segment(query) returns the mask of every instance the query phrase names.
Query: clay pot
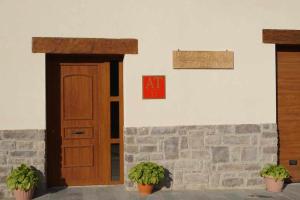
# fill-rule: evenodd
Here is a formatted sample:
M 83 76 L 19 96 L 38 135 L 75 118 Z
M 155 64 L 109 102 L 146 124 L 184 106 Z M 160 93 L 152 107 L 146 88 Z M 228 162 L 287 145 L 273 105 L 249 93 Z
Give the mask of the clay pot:
M 32 189 L 28 191 L 27 192 L 23 190 L 14 190 L 14 193 L 16 200 L 30 200 L 32 199 L 34 190 Z
M 284 181 L 282 180 L 277 180 L 277 181 L 272 177 L 265 177 L 264 179 L 266 186 L 267 191 L 274 192 L 282 192 L 283 184 L 284 186 Z
M 151 194 L 153 189 L 154 185 L 152 185 L 144 184 L 146 185 L 142 184 L 138 184 L 138 189 L 140 194 L 143 195 L 147 195 Z

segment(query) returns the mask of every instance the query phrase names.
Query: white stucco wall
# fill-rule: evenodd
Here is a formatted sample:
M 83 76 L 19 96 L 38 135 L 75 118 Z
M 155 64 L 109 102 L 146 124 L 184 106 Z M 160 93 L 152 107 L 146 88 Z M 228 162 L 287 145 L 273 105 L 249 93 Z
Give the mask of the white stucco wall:
M 271 123 L 276 121 L 275 64 L 274 46 L 262 43 L 262 28 L 273 28 L 300 29 L 300 0 L 251 0 L 247 1 L 235 0 L 165 0 L 161 1 L 151 0 L 42 0 L 0 0 L 0 129 L 25 129 L 29 128 L 40 129 L 45 128 L 45 63 L 44 54 L 31 54 L 31 37 L 36 36 L 62 37 L 137 38 L 139 42 L 139 55 L 126 55 L 124 80 L 125 90 L 125 126 L 152 126 L 206 124 Z M 233 50 L 235 54 L 235 70 L 172 70 L 172 51 L 177 49 L 186 50 Z M 142 100 L 141 81 L 142 75 L 158 74 L 166 75 L 167 95 L 166 100 Z

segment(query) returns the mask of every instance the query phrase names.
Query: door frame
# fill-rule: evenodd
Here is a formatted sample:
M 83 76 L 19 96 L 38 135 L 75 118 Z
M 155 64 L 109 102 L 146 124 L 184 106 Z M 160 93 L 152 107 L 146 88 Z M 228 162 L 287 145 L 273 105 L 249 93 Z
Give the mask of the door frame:
M 119 77 L 118 83 L 119 95 L 118 97 L 109 97 L 108 101 L 109 101 L 108 105 L 113 101 L 119 101 L 119 139 L 110 139 L 109 150 L 107 151 L 111 153 L 110 148 L 112 143 L 119 143 L 120 161 L 120 177 L 119 181 L 113 181 L 109 178 L 105 179 L 105 184 L 109 185 L 122 184 L 124 183 L 124 140 L 123 136 L 124 118 L 123 91 L 123 61 L 124 55 L 107 55 L 63 54 L 46 54 L 46 164 L 47 162 L 46 169 L 47 183 L 48 187 L 57 186 L 57 183 L 61 181 L 58 177 L 60 177 L 60 172 L 61 164 L 58 162 L 61 161 L 60 155 L 61 155 L 60 148 L 53 148 L 53 145 L 62 146 L 61 138 L 53 138 L 52 135 L 57 135 L 60 130 L 60 112 L 61 108 L 60 101 L 60 67 L 59 63 L 90 63 L 113 62 L 118 62 L 119 70 L 118 78 Z M 107 159 L 109 173 L 106 177 L 111 177 L 111 157 L 109 153 Z M 108 117 L 108 133 L 110 130 L 110 117 Z M 110 108 L 107 108 L 108 112 L 108 116 L 110 116 Z M 108 83 L 110 83 L 110 76 L 108 76 Z M 108 85 L 108 90 L 110 90 Z
M 276 75 L 275 73 L 276 89 L 276 118 L 278 137 L 278 149 L 277 153 L 278 157 L 277 162 L 279 165 L 280 161 L 280 151 L 281 147 L 280 142 L 279 136 L 280 138 L 280 134 L 278 126 L 279 123 L 278 116 L 278 67 L 277 54 L 279 49 L 289 48 L 293 49 L 295 46 L 299 46 L 300 44 L 300 30 L 277 29 L 276 29 L 263 29 L 262 33 L 262 37 L 263 43 L 270 44 L 275 44 L 275 69 Z
M 293 174 L 299 170 L 299 160 L 296 156 L 296 160 L 298 161 L 295 165 L 291 163 L 291 160 L 294 160 L 293 157 L 288 157 L 292 154 L 285 152 L 292 149 L 293 144 L 289 143 L 290 148 L 285 144 L 284 146 L 283 140 L 288 138 L 283 134 L 291 131 L 287 131 L 287 128 L 281 128 L 285 125 L 287 125 L 284 121 L 286 120 L 280 120 L 288 115 L 280 114 L 280 109 L 287 111 L 283 108 L 288 104 L 282 103 L 283 101 L 279 101 L 280 97 L 280 92 L 289 91 L 287 85 L 286 85 L 285 89 L 279 89 L 281 84 L 285 82 L 284 78 L 281 83 L 280 78 L 284 77 L 284 73 L 279 71 L 283 71 L 286 67 L 290 69 L 290 66 L 284 66 L 288 64 L 282 61 L 285 59 L 289 60 L 288 58 L 291 54 L 300 52 L 300 45 L 290 45 L 276 44 L 275 49 L 276 47 L 276 109 L 277 107 L 276 114 L 277 118 L 278 136 L 278 163 L 286 167 L 291 173 L 291 177 L 286 181 L 291 182 L 300 182 L 299 175 Z M 286 57 L 279 54 L 283 53 L 291 53 Z M 288 123 L 289 126 L 293 126 L 293 123 Z M 294 128 L 293 131 L 298 130 Z M 281 104 L 284 107 L 280 107 Z M 299 150 L 299 147 L 295 148 Z M 285 97 L 282 98 L 286 99 Z
M 47 57 L 54 55 L 67 55 L 75 57 L 79 55 L 89 57 L 97 60 L 105 57 L 118 58 L 122 57 L 122 61 L 125 54 L 138 54 L 138 40 L 133 38 L 120 39 L 102 38 L 77 38 L 55 37 L 32 37 L 32 53 L 45 53 Z M 57 70 L 48 68 L 46 66 L 46 97 L 48 94 L 49 89 L 58 89 L 54 87 L 56 86 L 51 86 L 48 76 L 52 73 L 57 73 Z M 52 185 L 48 183 L 50 176 L 47 171 L 52 167 L 48 165 L 49 156 L 47 153 L 47 147 L 49 142 L 46 141 L 46 160 L 47 163 L 45 167 L 47 185 L 50 186 Z M 124 170 L 124 153 L 120 153 L 121 158 L 120 159 L 120 167 Z M 47 96 L 46 99 L 46 111 L 48 111 L 51 107 L 51 102 L 47 101 Z M 124 183 L 124 173 L 123 171 L 120 175 L 121 180 L 120 183 Z M 46 126 L 46 140 L 51 132 Z M 120 115 L 122 115 L 122 121 L 124 125 L 123 108 L 123 107 Z M 123 137 L 119 137 L 121 138 L 120 144 L 124 145 Z M 123 130 L 123 125 L 119 127 L 122 132 Z M 122 108 L 123 106 L 123 94 L 122 96 Z M 121 81 L 123 84 L 123 75 Z M 46 65 L 48 60 L 46 57 Z M 52 112 L 56 115 L 55 111 Z M 50 113 L 46 112 L 46 115 Z M 124 151 L 122 146 L 122 151 Z

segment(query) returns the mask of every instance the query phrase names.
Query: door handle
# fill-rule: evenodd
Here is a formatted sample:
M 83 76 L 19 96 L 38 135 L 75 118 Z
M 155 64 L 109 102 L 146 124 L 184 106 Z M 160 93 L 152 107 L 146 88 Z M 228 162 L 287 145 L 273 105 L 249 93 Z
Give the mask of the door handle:
M 72 132 L 72 134 L 79 135 L 84 134 L 84 131 L 76 131 Z

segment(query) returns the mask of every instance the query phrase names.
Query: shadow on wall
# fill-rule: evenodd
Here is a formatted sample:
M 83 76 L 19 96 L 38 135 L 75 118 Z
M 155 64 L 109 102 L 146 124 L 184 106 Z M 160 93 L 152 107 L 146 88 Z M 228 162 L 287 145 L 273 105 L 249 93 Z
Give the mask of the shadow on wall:
M 36 189 L 34 193 L 34 197 L 38 197 L 43 195 L 47 193 L 46 181 L 46 177 L 44 173 L 33 166 L 31 166 L 37 173 L 40 179 L 40 180 Z
M 46 177 L 44 173 L 41 171 L 32 166 L 36 171 L 40 179 L 39 183 L 34 193 L 34 197 L 38 197 L 43 196 L 50 192 L 51 193 L 55 193 L 61 190 L 63 190 L 67 188 L 67 186 L 63 186 L 51 188 L 51 190 L 48 190 L 47 185 Z
M 164 187 L 168 189 L 171 188 L 171 185 L 173 181 L 172 177 L 172 173 L 167 169 L 165 168 L 164 170 L 165 176 L 163 180 L 157 185 L 155 187 L 153 192 L 156 192 L 164 188 Z

